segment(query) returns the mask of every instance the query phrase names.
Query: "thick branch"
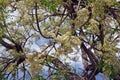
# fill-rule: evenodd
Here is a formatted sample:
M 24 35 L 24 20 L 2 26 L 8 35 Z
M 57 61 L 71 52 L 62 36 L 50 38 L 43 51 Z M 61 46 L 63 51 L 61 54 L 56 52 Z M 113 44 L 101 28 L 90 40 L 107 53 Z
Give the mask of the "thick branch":
M 15 49 L 15 46 L 6 42 L 2 39 L 0 38 L 1 39 L 0 42 L 1 45 L 8 49 Z
M 90 60 L 93 65 L 96 65 L 97 61 L 96 57 L 94 55 L 91 51 L 92 50 L 87 49 L 85 45 L 84 44 L 83 42 L 81 45 L 81 48 L 85 51 L 88 56 Z

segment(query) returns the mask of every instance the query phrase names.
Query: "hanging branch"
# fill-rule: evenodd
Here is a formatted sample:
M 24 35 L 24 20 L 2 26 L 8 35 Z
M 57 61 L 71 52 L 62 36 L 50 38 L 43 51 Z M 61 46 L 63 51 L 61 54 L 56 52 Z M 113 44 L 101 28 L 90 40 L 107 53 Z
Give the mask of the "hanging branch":
M 43 34 L 40 28 L 39 23 L 38 15 L 37 10 L 37 3 L 35 3 L 35 14 L 37 26 L 39 32 L 41 36 L 47 39 L 51 38 L 51 37 L 43 35 Z

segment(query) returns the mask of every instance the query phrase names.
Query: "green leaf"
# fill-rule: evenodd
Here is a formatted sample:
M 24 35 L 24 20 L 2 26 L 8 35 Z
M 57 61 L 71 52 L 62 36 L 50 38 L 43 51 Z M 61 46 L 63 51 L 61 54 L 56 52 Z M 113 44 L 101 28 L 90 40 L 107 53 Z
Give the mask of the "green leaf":
M 42 76 L 38 75 L 36 75 L 31 79 L 34 80 L 45 80 Z
M 114 30 L 113 28 L 112 34 L 116 33 L 116 32 L 120 30 L 116 28 Z
M 7 80 L 3 74 L 0 74 L 0 79 L 3 80 Z
M 47 7 L 50 11 L 51 12 L 55 12 L 57 7 L 57 5 L 55 1 L 47 0 L 42 0 L 41 3 L 43 5 Z

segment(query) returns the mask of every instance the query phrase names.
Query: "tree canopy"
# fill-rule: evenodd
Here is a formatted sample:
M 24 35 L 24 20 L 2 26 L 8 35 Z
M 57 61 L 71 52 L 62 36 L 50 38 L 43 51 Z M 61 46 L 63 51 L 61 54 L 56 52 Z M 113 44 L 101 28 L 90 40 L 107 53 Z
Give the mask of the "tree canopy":
M 120 48 L 119 43 L 120 45 L 120 2 L 115 0 L 0 0 L 0 79 L 5 80 L 44 80 L 96 80 L 95 77 L 98 73 L 102 73 L 110 79 L 120 80 L 120 59 L 119 54 Z M 84 65 L 84 69 L 83 69 L 82 73 L 78 73 L 74 72 L 72 67 L 62 59 L 65 58 L 69 58 L 74 61 L 78 61 L 79 56 L 72 58 L 68 55 L 72 53 L 81 55 L 82 59 L 82 65 Z M 46 71 L 48 74 L 46 78 L 42 73 Z M 38 44 L 39 47 L 33 46 L 34 44 Z M 37 51 L 33 50 L 37 48 Z M 43 69 L 47 68 L 47 71 Z

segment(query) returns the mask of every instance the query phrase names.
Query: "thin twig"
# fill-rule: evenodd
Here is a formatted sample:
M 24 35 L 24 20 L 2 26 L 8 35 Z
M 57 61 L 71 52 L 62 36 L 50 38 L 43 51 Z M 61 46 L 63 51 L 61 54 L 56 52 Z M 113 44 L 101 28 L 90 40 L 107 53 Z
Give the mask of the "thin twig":
M 81 0 L 79 0 L 77 8 L 77 12 L 79 9 Z

